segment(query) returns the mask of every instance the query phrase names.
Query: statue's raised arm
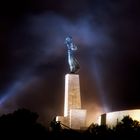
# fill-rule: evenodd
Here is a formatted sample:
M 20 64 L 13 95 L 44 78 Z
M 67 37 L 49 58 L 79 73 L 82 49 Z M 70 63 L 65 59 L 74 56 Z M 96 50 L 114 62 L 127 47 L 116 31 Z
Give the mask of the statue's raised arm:
M 66 46 L 68 50 L 68 62 L 70 70 L 70 73 L 77 73 L 80 68 L 80 66 L 78 62 L 74 56 L 74 52 L 72 52 L 77 50 L 77 46 L 73 43 L 72 37 L 68 36 L 70 37 L 66 37 L 65 42 Z

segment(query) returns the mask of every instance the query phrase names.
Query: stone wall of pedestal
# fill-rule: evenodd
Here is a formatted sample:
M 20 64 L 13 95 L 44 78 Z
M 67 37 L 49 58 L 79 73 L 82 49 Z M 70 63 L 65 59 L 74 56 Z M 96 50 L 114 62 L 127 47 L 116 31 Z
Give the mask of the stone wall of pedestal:
M 70 121 L 70 128 L 75 129 L 80 129 L 85 127 L 86 125 L 86 112 L 87 114 L 86 110 L 82 109 L 71 109 L 70 112 L 70 118 L 69 116 L 70 120 L 69 123 Z
M 77 74 L 66 74 L 65 79 L 65 94 L 64 109 L 64 115 L 65 117 L 69 115 L 70 108 L 71 109 L 81 109 L 81 103 L 80 88 L 79 75 Z
M 60 121 L 61 123 L 62 124 L 69 127 L 69 128 L 76 129 L 80 129 L 86 127 L 86 115 L 87 111 L 83 109 L 81 109 L 81 101 L 80 88 L 79 75 L 77 74 L 66 74 L 65 77 L 65 92 L 64 109 L 64 116 L 58 116 L 56 117 L 56 121 Z

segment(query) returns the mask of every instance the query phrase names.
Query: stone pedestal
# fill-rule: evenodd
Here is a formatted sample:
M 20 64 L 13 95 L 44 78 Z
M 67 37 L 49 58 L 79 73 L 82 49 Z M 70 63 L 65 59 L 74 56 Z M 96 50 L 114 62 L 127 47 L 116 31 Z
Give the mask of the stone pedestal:
M 56 121 L 60 121 L 63 124 L 73 129 L 81 129 L 82 127 L 86 127 L 86 112 L 87 114 L 86 110 L 82 109 L 81 108 L 81 103 L 80 88 L 79 75 L 77 74 L 66 74 L 65 77 L 65 92 L 64 109 L 64 117 L 62 116 L 58 116 L 56 117 Z
M 69 115 L 70 108 L 71 109 L 81 109 L 81 101 L 80 90 L 79 75 L 75 74 L 66 74 L 65 79 L 65 94 L 64 109 L 64 115 L 65 117 Z
M 70 128 L 79 129 L 84 128 L 86 125 L 86 110 L 82 109 L 71 109 L 70 112 Z

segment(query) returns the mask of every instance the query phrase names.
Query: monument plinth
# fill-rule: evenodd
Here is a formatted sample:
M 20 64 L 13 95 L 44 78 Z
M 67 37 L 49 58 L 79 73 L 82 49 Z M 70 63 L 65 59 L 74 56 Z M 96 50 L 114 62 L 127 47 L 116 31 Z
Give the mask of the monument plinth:
M 80 90 L 79 75 L 77 74 L 66 74 L 65 77 L 65 94 L 64 109 L 64 115 L 65 117 L 69 115 L 70 111 L 69 113 L 70 109 L 81 109 L 81 103 Z
M 64 99 L 65 97 L 64 104 L 64 117 L 62 116 L 58 116 L 56 117 L 56 121 L 60 121 L 63 124 L 73 129 L 81 129 L 82 127 L 86 127 L 86 113 L 87 113 L 85 109 L 81 109 L 81 103 L 80 86 L 79 75 L 77 74 L 66 74 L 65 77 L 65 95 Z

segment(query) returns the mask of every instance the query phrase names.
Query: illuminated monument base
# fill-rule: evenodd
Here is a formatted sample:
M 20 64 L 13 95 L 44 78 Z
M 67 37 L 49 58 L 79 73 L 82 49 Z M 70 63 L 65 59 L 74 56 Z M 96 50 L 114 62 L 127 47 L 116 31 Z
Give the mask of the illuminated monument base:
M 87 111 L 85 109 L 81 109 L 81 103 L 80 88 L 79 75 L 77 74 L 66 74 L 65 77 L 65 93 L 64 110 L 64 116 L 58 116 L 56 117 L 56 121 L 59 121 L 66 126 L 70 127 L 68 128 L 76 129 L 80 129 L 86 127 L 86 115 Z
M 123 119 L 124 116 L 129 116 L 134 120 L 136 120 L 140 122 L 140 109 L 135 109 L 131 110 L 125 110 L 112 112 L 101 114 L 103 115 L 99 116 L 99 120 L 98 124 L 101 125 L 107 125 L 109 127 L 113 127 L 119 122 Z

